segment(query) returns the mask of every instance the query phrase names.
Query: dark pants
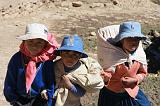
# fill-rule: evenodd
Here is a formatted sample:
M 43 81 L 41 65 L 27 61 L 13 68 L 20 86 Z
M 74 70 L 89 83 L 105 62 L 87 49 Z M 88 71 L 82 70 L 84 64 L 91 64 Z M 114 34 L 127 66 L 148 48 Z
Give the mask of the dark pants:
M 15 106 L 47 106 L 47 101 L 41 98 L 41 96 L 36 96 L 38 97 L 27 98 L 29 97 L 21 97 L 17 100 L 19 101 L 17 101 L 12 105 Z
M 151 106 L 151 105 L 147 98 L 141 90 L 140 89 L 137 95 L 135 100 L 134 98 L 133 98 L 129 96 L 127 92 L 121 93 L 116 93 L 111 91 L 105 87 L 104 88 L 100 90 L 98 104 L 98 106 Z

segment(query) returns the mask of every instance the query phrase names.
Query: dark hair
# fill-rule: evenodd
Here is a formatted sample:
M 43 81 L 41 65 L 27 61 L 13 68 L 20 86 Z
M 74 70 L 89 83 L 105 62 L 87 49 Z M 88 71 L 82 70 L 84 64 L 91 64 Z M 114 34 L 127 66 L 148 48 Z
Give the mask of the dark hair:
M 120 40 L 118 43 L 117 41 L 114 45 L 114 46 L 122 48 L 122 44 Z

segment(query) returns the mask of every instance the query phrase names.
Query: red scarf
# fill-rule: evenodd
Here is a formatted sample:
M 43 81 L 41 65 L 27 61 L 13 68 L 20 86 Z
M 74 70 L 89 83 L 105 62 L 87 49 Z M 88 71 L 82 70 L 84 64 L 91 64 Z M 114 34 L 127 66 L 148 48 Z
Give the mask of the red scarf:
M 36 75 L 36 71 L 37 71 L 36 67 L 36 63 L 41 62 L 47 61 L 48 60 L 52 60 L 56 58 L 55 51 L 59 45 L 56 40 L 54 36 L 51 36 L 53 35 L 49 33 L 48 35 L 48 39 L 49 43 L 45 49 L 43 49 L 41 53 L 37 56 L 32 57 L 32 56 L 26 47 L 26 45 L 22 42 L 20 46 L 20 52 L 21 52 L 27 56 L 31 58 L 30 59 L 28 63 L 27 64 L 25 77 L 26 79 L 26 88 L 27 94 L 28 92 L 31 87 L 31 85 Z

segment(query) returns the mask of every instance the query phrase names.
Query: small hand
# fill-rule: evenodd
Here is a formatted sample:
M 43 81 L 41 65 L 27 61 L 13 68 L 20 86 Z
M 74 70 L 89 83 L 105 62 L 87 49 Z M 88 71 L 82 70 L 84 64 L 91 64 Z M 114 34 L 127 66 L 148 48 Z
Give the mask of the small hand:
M 100 74 L 104 82 L 107 83 L 108 82 L 110 78 L 106 75 L 104 71 L 103 70 Z
M 46 89 L 45 91 L 44 89 L 41 93 L 41 97 L 46 100 L 48 100 L 48 97 Z
M 69 78 L 65 75 L 63 75 L 61 81 L 60 80 L 60 85 L 63 85 L 65 88 L 70 89 L 71 89 L 71 88 L 73 85 Z
M 112 76 L 111 72 L 108 72 L 102 71 L 100 75 L 101 75 L 101 76 L 104 81 L 104 82 L 108 82 Z
M 137 84 L 138 80 L 136 78 L 130 77 L 123 77 L 121 80 L 124 87 L 127 88 L 134 88 Z

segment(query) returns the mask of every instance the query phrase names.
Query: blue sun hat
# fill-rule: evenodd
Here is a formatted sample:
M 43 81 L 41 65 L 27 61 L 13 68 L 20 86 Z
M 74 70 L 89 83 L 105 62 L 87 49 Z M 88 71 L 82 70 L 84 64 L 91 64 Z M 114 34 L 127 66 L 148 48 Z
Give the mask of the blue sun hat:
M 84 49 L 83 51 L 84 47 L 83 42 L 80 36 L 76 35 L 71 36 L 67 35 L 66 37 L 65 35 L 61 44 L 61 47 L 60 48 L 56 50 L 56 54 L 59 56 L 60 55 L 60 51 L 74 51 L 78 52 L 82 54 L 81 58 L 85 58 L 89 56 L 85 53 L 84 54 Z
M 139 22 L 129 21 L 127 22 L 125 22 L 121 24 L 119 29 L 119 33 L 114 39 L 115 42 L 118 42 L 125 38 L 130 38 L 128 37 L 134 38 L 138 38 L 140 40 L 144 40 L 147 38 L 142 34 L 141 30 L 141 26 Z

